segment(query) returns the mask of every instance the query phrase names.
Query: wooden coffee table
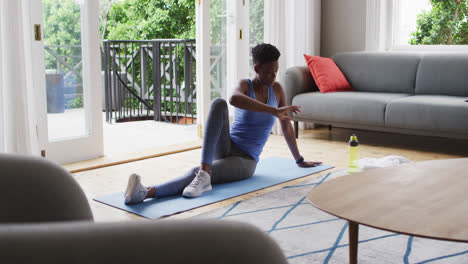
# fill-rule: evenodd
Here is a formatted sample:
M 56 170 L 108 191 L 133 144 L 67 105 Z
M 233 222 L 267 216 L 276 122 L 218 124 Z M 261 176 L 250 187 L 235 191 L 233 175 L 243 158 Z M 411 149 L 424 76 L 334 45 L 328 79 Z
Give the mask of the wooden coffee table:
M 324 183 L 311 190 L 307 196 L 311 204 L 323 211 L 349 221 L 349 248 L 350 263 L 357 263 L 358 241 L 358 225 L 362 224 L 367 226 L 389 231 L 413 236 L 459 242 L 468 242 L 468 158 L 441 160 L 409 163 L 393 167 L 373 169 L 345 176 Z

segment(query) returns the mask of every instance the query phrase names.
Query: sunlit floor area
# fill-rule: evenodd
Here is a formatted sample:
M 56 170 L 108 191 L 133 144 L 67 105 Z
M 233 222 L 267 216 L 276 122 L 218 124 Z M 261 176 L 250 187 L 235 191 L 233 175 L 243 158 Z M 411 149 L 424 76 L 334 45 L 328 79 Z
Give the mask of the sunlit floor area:
M 92 168 L 97 168 L 119 164 L 182 151 L 200 148 L 201 144 L 197 131 L 197 126 L 192 124 L 186 125 L 152 121 L 153 120 L 138 121 L 115 123 L 107 123 L 103 112 L 104 156 L 96 159 L 76 162 L 62 165 L 67 169 L 72 172 L 80 171 Z M 64 113 L 60 113 L 48 114 L 49 134 L 49 140 L 55 140 L 62 138 L 82 136 L 86 134 L 86 127 L 84 109 L 66 109 Z
M 196 125 L 181 125 L 148 120 L 144 121 L 137 121 L 121 123 L 116 123 L 110 124 L 104 121 L 104 154 L 108 156 L 117 155 L 161 147 L 189 142 L 198 140 Z
M 150 120 L 115 123 L 111 124 L 105 121 L 105 113 L 103 113 L 104 156 L 112 156 L 138 152 L 165 146 L 179 144 L 198 140 L 196 125 L 175 124 L 162 122 L 157 122 Z M 62 113 L 58 113 L 48 114 L 49 136 L 49 140 L 57 140 L 62 138 L 66 138 L 84 136 L 87 132 L 85 118 L 85 113 L 83 108 L 67 109 Z

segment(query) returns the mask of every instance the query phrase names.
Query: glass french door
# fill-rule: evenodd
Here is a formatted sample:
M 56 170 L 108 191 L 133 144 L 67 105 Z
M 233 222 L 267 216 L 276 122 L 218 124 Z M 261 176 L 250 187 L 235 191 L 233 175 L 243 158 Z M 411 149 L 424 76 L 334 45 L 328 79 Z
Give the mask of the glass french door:
M 228 0 L 210 0 L 210 73 L 211 99 L 218 97 L 227 98 L 229 94 L 227 90 L 235 86 L 239 78 L 247 78 L 255 75 L 250 51 L 252 47 L 263 42 L 264 36 L 264 0 L 253 0 L 233 2 L 228 3 Z M 240 46 L 240 49 L 246 48 L 249 51 L 242 51 L 231 56 L 227 55 Z M 244 70 L 232 75 L 233 80 L 228 81 L 228 72 L 238 71 L 239 68 Z M 235 42 L 247 41 L 246 46 Z M 235 37 L 228 38 L 230 31 Z M 249 70 L 243 69 L 246 65 L 250 65 Z M 240 54 L 244 54 L 247 56 L 236 56 Z M 242 66 L 233 66 L 233 64 L 238 65 Z
M 35 35 L 32 46 L 33 55 L 37 63 L 33 73 L 36 87 L 38 93 L 37 100 L 39 120 L 38 134 L 43 156 L 60 163 L 68 163 L 95 158 L 103 155 L 103 135 L 101 105 L 102 88 L 99 37 L 98 1 L 92 0 L 31 0 L 31 20 Z
M 249 71 L 249 67 L 250 53 L 250 47 L 263 42 L 264 36 L 264 0 L 206 0 L 204 1 L 196 1 L 197 40 L 197 117 L 202 125 L 209 109 L 210 101 L 216 97 L 229 98 L 240 79 L 252 77 L 253 73 Z
M 249 0 L 249 51 L 256 45 L 264 42 L 264 0 Z M 255 72 L 253 68 L 253 62 L 251 52 L 249 52 L 249 56 L 250 76 L 251 77 L 255 76 Z
M 210 0 L 210 53 L 210 100 L 220 97 L 226 99 L 227 99 L 227 15 L 227 0 Z

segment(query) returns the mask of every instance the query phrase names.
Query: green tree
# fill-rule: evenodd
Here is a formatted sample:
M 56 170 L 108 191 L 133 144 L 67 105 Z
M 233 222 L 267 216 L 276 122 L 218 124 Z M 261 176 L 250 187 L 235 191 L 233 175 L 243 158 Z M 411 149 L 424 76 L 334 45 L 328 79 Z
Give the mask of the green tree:
M 101 33 L 104 39 L 113 40 L 140 40 L 163 39 L 195 39 L 195 0 L 100 0 L 106 2 L 101 5 Z M 134 77 L 134 82 L 140 84 L 142 80 L 141 68 L 133 65 L 141 65 L 145 62 L 145 76 L 152 76 L 152 60 L 148 60 L 147 50 L 134 58 L 132 56 L 132 66 L 125 69 L 130 74 Z M 171 53 L 175 58 L 175 69 L 171 69 L 179 74 L 175 74 L 176 82 L 183 86 L 184 76 L 184 53 L 183 45 L 179 45 L 175 47 L 161 46 L 161 52 Z M 161 105 L 162 111 L 167 111 L 171 110 L 183 112 L 185 108 L 183 102 L 173 102 L 172 98 L 179 95 L 177 89 L 164 89 L 161 89 L 161 98 L 164 98 Z M 145 44 L 133 43 L 127 47 L 126 44 L 119 46 L 118 52 L 122 55 L 127 54 L 133 54 L 139 45 L 147 45 Z M 172 87 L 172 80 L 165 74 L 161 81 L 164 87 Z M 126 106 L 135 106 L 142 103 L 133 99 L 124 101 Z M 119 60 L 125 65 L 129 62 L 130 57 L 122 56 Z M 172 64 L 173 61 L 169 62 L 167 57 L 160 57 L 161 62 Z M 153 81 L 152 78 L 148 78 L 146 85 L 151 86 Z M 129 88 L 138 94 L 139 92 L 133 86 Z M 150 98 L 147 102 L 152 105 L 153 101 Z M 153 89 L 148 96 L 152 98 Z M 104 8 L 111 6 L 108 12 Z
M 416 31 L 412 33 L 412 37 L 409 41 L 409 44 L 416 45 L 446 44 L 447 45 L 468 45 L 468 0 L 429 0 L 432 5 L 432 10 L 424 11 L 417 16 L 417 27 Z
M 99 3 L 99 14 L 100 26 L 101 38 L 100 42 L 102 48 L 102 43 L 104 39 L 107 28 L 108 14 L 113 4 L 120 0 L 100 0 Z
M 254 45 L 265 42 L 264 41 L 264 1 L 262 0 L 250 0 L 250 45 Z
M 217 46 L 226 45 L 226 25 L 227 21 L 226 6 L 226 0 L 211 0 L 210 3 L 210 37 L 212 46 L 216 45 Z
M 153 39 L 176 38 L 186 39 L 189 38 L 195 38 L 195 0 L 127 0 L 113 3 L 107 16 L 107 27 L 105 27 L 104 38 L 112 40 L 144 40 Z

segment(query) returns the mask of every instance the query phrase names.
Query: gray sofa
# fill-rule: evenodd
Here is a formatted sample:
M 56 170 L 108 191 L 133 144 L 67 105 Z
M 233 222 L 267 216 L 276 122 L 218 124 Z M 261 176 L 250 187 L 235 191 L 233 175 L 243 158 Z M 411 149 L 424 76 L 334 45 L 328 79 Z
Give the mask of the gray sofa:
M 102 223 L 95 223 L 86 197 L 78 184 L 70 174 L 58 165 L 44 159 L 10 154 L 0 154 L 0 263 L 110 263 L 114 264 L 127 263 L 192 263 L 196 264 L 223 263 L 241 264 L 246 263 L 263 263 L 286 264 L 287 262 L 280 248 L 266 233 L 251 225 L 232 221 L 200 220 L 172 220 Z
M 333 59 L 343 73 L 355 92 L 321 93 L 316 86 L 308 67 L 294 67 L 287 69 L 284 78 L 284 86 L 287 104 L 301 106 L 302 112 L 291 116 L 295 122 L 296 136 L 298 131 L 297 122 L 300 121 L 340 127 L 442 137 L 468 139 L 468 80 L 468 53 L 459 52 L 433 53 L 401 52 L 350 52 L 335 55 Z

